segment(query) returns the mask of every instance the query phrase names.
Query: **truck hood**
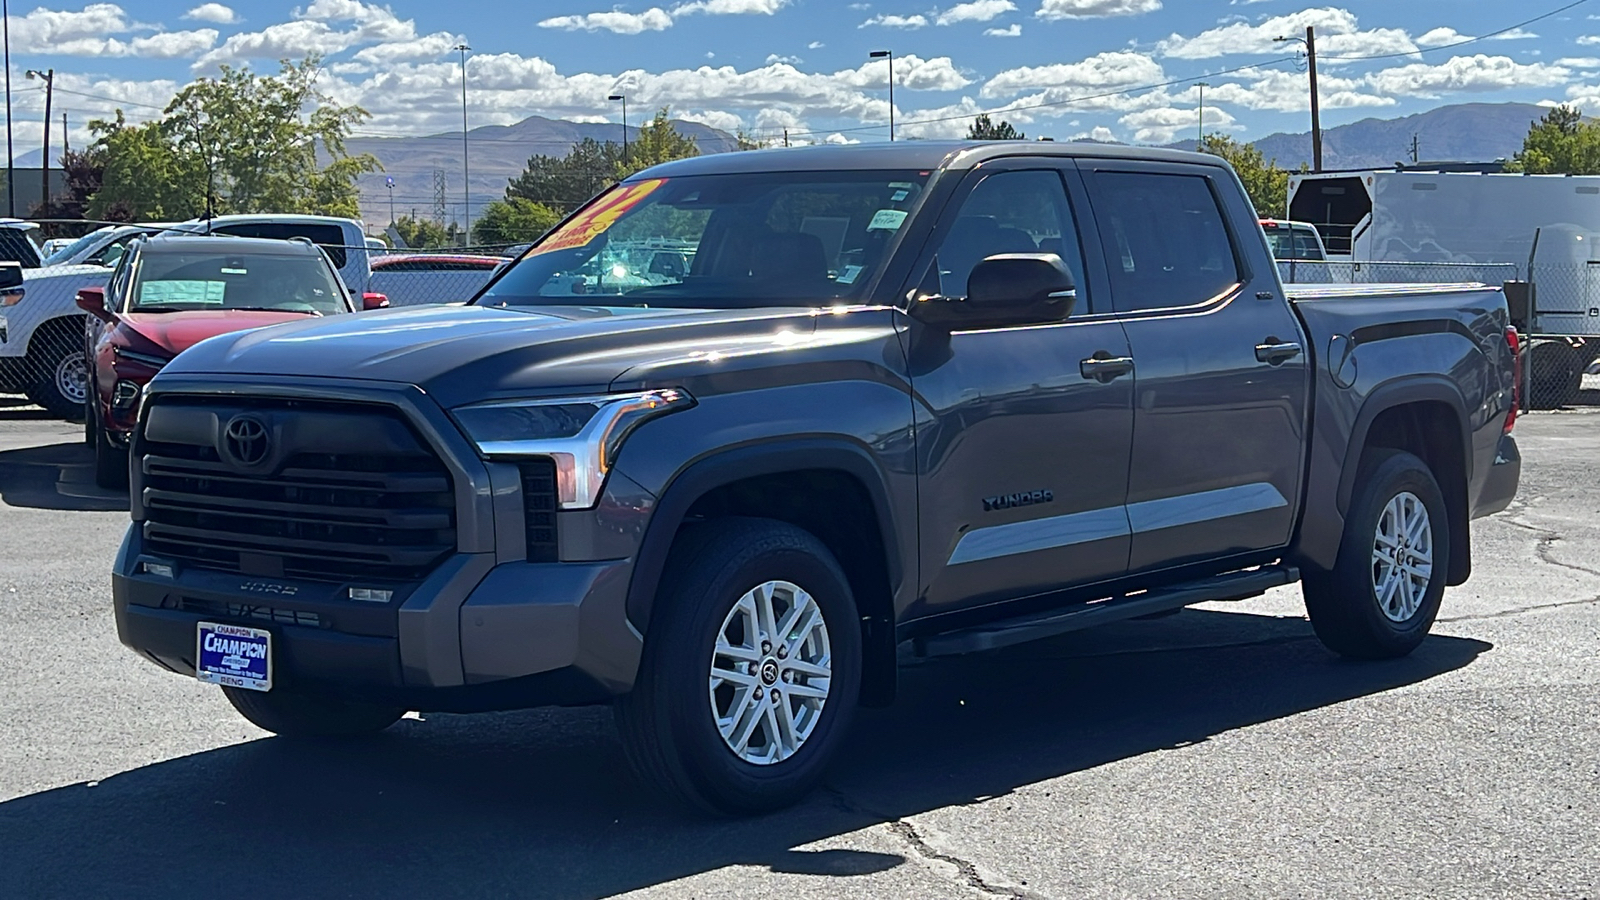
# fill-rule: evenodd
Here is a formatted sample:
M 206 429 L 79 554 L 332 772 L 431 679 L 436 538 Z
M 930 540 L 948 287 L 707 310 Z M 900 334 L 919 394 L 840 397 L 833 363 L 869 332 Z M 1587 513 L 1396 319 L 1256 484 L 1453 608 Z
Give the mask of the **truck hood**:
M 285 376 L 374 380 L 418 385 L 447 408 L 469 402 L 571 390 L 606 390 L 625 371 L 699 359 L 726 359 L 785 347 L 814 333 L 817 313 L 810 309 L 698 310 L 555 306 L 511 308 L 462 306 L 407 308 L 310 320 L 215 338 L 195 346 L 162 372 L 164 377 L 202 374 Z
M 170 354 L 177 355 L 203 340 L 223 334 L 307 319 L 307 315 L 300 313 L 248 310 L 199 310 L 167 313 L 128 313 L 120 317 L 124 325 Z

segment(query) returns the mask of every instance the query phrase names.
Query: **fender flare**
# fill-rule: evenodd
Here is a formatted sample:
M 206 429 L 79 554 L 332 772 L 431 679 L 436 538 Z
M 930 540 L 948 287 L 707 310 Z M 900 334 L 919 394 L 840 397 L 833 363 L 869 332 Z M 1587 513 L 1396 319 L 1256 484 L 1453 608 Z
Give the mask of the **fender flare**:
M 762 443 L 729 449 L 698 459 L 675 475 L 661 494 L 640 545 L 626 599 L 626 613 L 631 624 L 642 633 L 646 632 L 657 591 L 673 543 L 687 514 L 695 502 L 715 489 L 749 478 L 808 470 L 836 470 L 855 478 L 866 489 L 879 523 L 891 595 L 904 578 L 904 566 L 899 556 L 899 539 L 888 489 L 879 466 L 867 450 L 843 439 L 807 438 Z M 886 623 L 892 635 L 894 622 Z
M 1465 401 L 1456 385 L 1441 375 L 1409 376 L 1381 385 L 1372 391 L 1362 405 L 1353 426 L 1343 462 L 1337 494 L 1337 506 L 1341 515 L 1347 516 L 1361 457 L 1373 422 L 1383 413 L 1400 406 L 1422 402 L 1441 402 L 1447 405 L 1455 415 L 1459 431 L 1460 445 L 1468 477 L 1471 473 L 1471 440 Z

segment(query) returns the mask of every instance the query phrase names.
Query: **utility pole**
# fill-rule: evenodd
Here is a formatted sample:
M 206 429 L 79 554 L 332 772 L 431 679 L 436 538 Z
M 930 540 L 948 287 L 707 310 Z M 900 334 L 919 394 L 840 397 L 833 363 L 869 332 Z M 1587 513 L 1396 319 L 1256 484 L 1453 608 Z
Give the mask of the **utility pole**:
M 622 145 L 624 153 L 623 163 L 625 170 L 631 166 L 626 112 L 627 104 L 627 96 L 622 93 L 608 95 L 608 101 L 621 101 L 621 112 L 622 116 L 621 123 Z
M 395 181 L 392 176 L 386 176 L 385 182 L 388 193 L 391 212 L 391 219 L 390 226 L 396 225 L 395 206 L 395 199 L 394 195 Z
M 62 133 L 63 155 L 70 153 L 70 145 L 68 125 L 68 114 L 64 111 L 61 116 L 62 118 Z
M 783 134 L 784 147 L 787 148 L 790 146 L 788 129 L 784 127 Z
M 1200 152 L 1204 152 L 1204 139 L 1205 135 L 1204 128 L 1204 92 L 1205 88 L 1210 86 L 1209 83 L 1203 82 L 1196 83 L 1199 90 L 1199 136 L 1196 149 Z
M 464 180 L 463 189 L 465 226 L 464 230 L 463 247 L 471 244 L 470 178 L 468 129 L 467 83 L 466 54 L 472 49 L 464 42 L 453 48 L 461 53 L 462 103 L 463 133 L 463 166 Z
M 36 70 L 28 70 L 26 76 L 31 80 L 36 77 L 44 79 L 46 90 L 46 97 L 43 139 L 42 179 L 40 215 L 44 215 L 50 201 L 49 173 L 50 169 L 50 132 L 52 116 L 53 82 L 53 68 L 43 72 Z
M 1307 54 L 1310 89 L 1310 102 L 1312 125 L 1313 162 L 1313 172 L 1323 172 L 1323 155 L 1322 132 L 1320 120 L 1320 99 L 1318 83 L 1314 27 L 1307 26 L 1305 38 L 1284 36 L 1277 38 L 1277 42 L 1298 42 L 1305 45 Z
M 1306 41 L 1309 69 L 1314 167 L 1315 172 L 1323 171 L 1323 156 L 1322 133 L 1320 119 L 1320 98 L 1318 86 L 1317 61 L 1315 43 L 1314 27 L 1308 26 L 1306 30 Z
M 888 65 L 889 124 L 889 142 L 895 142 L 895 121 L 893 63 L 893 56 L 892 51 L 882 50 L 884 51 L 870 51 L 869 59 L 886 58 Z
M 1413 165 L 1420 163 L 1420 135 L 1414 134 L 1410 153 Z
M 16 215 L 15 202 L 14 159 L 11 90 L 11 72 L 9 62 L 9 0 L 0 0 L 0 39 L 3 43 L 3 54 L 5 95 L 7 155 L 7 180 L 6 187 L 8 203 L 8 215 L 14 219 Z

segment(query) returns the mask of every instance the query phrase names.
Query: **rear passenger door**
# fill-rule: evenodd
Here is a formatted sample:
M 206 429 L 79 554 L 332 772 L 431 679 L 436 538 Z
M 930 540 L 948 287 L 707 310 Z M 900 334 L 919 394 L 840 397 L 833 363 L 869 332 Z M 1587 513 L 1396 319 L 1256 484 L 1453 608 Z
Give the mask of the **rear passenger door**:
M 1116 314 L 1127 334 L 1135 364 L 1134 428 L 1127 500 L 1132 539 L 1130 571 L 1139 572 L 1287 546 L 1297 517 L 1307 431 L 1309 383 L 1308 349 L 1298 321 L 1280 291 L 1273 262 L 1255 228 L 1256 218 L 1230 172 L 1220 167 L 1112 160 L 1081 160 L 1107 262 Z

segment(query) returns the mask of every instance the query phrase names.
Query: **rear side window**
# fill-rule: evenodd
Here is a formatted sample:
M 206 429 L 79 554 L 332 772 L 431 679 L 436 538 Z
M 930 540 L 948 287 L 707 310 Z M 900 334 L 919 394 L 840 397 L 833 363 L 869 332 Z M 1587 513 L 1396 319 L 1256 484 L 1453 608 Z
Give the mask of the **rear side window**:
M 324 248 L 336 269 L 341 269 L 346 265 L 347 257 L 343 230 L 335 225 L 259 222 L 255 223 L 238 223 L 219 226 L 213 230 L 217 233 L 245 237 L 285 240 L 295 238 L 308 239 Z
M 1221 209 L 1205 177 L 1170 174 L 1098 172 L 1092 179 L 1093 202 L 1110 272 L 1116 306 L 1121 312 L 1192 306 L 1216 298 L 1240 282 L 1238 266 Z

